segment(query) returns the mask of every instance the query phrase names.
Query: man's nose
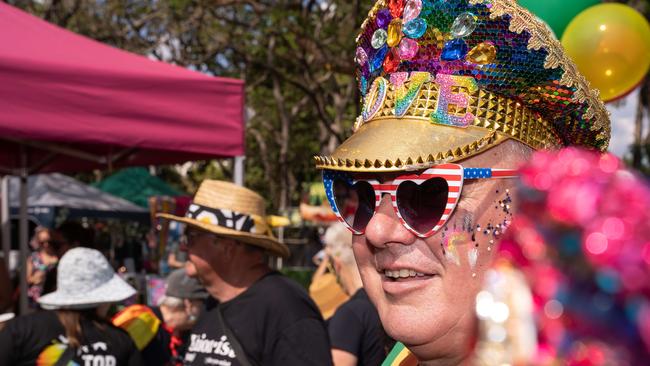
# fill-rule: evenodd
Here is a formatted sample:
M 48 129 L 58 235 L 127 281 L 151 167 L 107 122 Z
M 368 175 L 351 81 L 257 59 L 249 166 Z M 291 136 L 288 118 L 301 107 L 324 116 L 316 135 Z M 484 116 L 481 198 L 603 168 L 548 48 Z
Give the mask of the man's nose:
M 418 238 L 403 226 L 392 205 L 391 196 L 388 194 L 384 194 L 374 216 L 370 219 L 365 231 L 365 235 L 368 242 L 375 247 L 382 248 L 390 243 L 397 244 L 410 245 Z

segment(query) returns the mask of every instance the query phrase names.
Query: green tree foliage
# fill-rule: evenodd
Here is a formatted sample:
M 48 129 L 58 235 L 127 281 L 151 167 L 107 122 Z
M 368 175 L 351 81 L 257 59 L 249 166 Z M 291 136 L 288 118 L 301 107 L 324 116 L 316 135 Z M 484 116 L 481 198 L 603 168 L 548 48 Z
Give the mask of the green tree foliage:
M 359 97 L 353 75 L 354 38 L 373 1 L 368 0 L 42 0 L 8 0 L 8 2 L 73 31 L 129 51 L 153 57 L 213 75 L 242 78 L 246 81 L 248 126 L 247 133 L 246 185 L 264 194 L 273 209 L 285 209 L 299 201 L 302 182 L 318 181 L 318 174 L 313 167 L 311 156 L 320 153 L 328 153 L 349 135 L 351 125 L 358 113 Z M 641 170 L 650 163 L 650 127 L 645 133 L 641 117 L 648 114 L 650 82 L 646 79 L 642 92 L 634 144 L 631 148 L 631 164 Z M 232 167 L 229 161 L 197 162 L 187 170 L 182 183 L 190 193 L 203 178 L 231 179 Z M 617 0 L 627 3 L 648 15 L 650 11 L 650 0 Z M 158 171 L 169 180 L 181 182 L 176 168 L 162 167 Z

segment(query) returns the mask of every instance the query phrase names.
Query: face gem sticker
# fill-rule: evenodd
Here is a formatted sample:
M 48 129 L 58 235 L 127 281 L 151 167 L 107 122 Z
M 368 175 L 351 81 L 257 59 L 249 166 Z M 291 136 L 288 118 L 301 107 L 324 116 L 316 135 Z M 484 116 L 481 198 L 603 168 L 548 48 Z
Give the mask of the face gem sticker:
M 476 248 L 472 248 L 472 249 L 468 251 L 468 261 L 472 270 L 476 267 L 476 265 L 478 258 L 478 249 Z

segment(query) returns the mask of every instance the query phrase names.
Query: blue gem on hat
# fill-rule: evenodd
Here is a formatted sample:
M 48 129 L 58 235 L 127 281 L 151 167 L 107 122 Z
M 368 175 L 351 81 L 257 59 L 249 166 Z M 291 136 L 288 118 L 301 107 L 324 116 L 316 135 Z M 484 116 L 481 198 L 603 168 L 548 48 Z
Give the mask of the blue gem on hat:
M 413 39 L 417 39 L 423 36 L 427 29 L 427 24 L 425 20 L 421 18 L 416 18 L 406 23 L 403 27 L 403 33 L 408 37 Z
M 385 45 L 381 48 L 380 48 L 374 56 L 371 62 L 370 67 L 370 71 L 371 73 L 375 73 L 376 71 L 381 69 L 385 58 L 388 51 L 388 47 Z
M 464 58 L 468 51 L 468 46 L 466 42 L 462 39 L 453 39 L 445 43 L 445 44 L 440 57 L 442 61 L 454 61 L 459 60 Z

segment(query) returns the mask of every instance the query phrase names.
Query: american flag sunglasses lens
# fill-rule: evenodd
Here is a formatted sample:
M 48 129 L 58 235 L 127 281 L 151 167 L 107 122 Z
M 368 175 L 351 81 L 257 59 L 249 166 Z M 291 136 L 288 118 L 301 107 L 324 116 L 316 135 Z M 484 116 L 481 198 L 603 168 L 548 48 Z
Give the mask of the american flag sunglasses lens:
M 351 186 L 347 181 L 340 179 L 335 179 L 333 183 L 333 190 L 334 198 L 339 214 L 352 229 L 358 232 L 363 232 L 365 228 L 374 214 L 376 199 L 374 190 L 370 183 L 363 181 L 357 182 Z
M 428 180 L 419 185 L 411 181 L 402 182 L 398 187 L 396 193 L 396 205 L 401 217 L 408 226 L 413 230 L 420 234 L 426 234 L 432 230 L 439 222 L 445 211 L 447 205 L 449 190 L 449 186 L 446 180 L 440 177 L 436 177 Z

